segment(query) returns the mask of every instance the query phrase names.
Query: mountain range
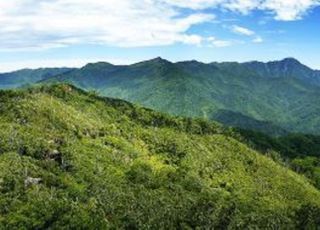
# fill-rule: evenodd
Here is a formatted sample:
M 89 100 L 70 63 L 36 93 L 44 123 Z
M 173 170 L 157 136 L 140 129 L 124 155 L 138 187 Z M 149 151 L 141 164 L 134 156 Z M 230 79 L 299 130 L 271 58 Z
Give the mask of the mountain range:
M 46 69 L 36 70 L 20 75 L 21 71 L 0 75 L 0 88 L 6 88 L 38 83 L 66 82 L 89 91 L 96 91 L 99 95 L 127 100 L 145 107 L 172 114 L 190 117 L 199 117 L 218 121 L 226 125 L 261 131 L 273 135 L 282 135 L 292 132 L 315 134 L 320 134 L 320 71 L 311 69 L 292 58 L 265 63 L 255 61 L 244 63 L 230 62 L 218 63 L 214 62 L 207 64 L 196 61 L 189 61 L 173 63 L 161 58 L 156 58 L 151 60 L 124 66 L 119 66 L 103 62 L 90 64 L 78 69 Z
M 31 85 L 44 80 L 72 70 L 73 69 L 65 68 L 42 68 L 38 69 L 24 69 L 8 73 L 6 73 L 0 74 L 0 89 L 8 89 L 17 88 L 22 86 Z

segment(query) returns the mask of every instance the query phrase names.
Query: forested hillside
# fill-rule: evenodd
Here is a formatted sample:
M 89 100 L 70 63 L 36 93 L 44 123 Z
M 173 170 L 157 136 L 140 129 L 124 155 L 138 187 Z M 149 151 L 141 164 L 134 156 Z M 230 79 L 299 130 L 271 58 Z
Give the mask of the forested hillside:
M 320 223 L 320 192 L 312 186 L 306 178 L 250 148 L 246 142 L 240 142 L 240 134 L 218 124 L 202 120 L 168 116 L 118 100 L 98 97 L 93 93 L 87 93 L 71 86 L 60 84 L 13 91 L 0 91 L 0 229 L 62 229 L 66 226 L 75 229 L 102 229 L 106 228 L 119 229 L 170 229 L 175 228 L 186 229 L 203 228 L 232 229 L 256 228 L 265 229 L 315 229 Z
M 101 95 L 122 99 L 150 108 L 175 115 L 190 117 L 200 117 L 213 120 L 217 120 L 227 125 L 248 129 L 256 130 L 273 135 L 282 135 L 292 132 L 297 132 L 313 134 L 320 134 L 320 122 L 319 118 L 320 110 L 320 76 L 319 71 L 312 70 L 294 59 L 290 58 L 275 62 L 265 63 L 256 62 L 244 63 L 231 62 L 206 64 L 195 61 L 172 63 L 160 58 L 126 66 L 117 66 L 107 63 L 102 63 L 89 64 L 84 67 L 52 78 L 43 82 L 68 82 L 89 91 L 94 90 Z

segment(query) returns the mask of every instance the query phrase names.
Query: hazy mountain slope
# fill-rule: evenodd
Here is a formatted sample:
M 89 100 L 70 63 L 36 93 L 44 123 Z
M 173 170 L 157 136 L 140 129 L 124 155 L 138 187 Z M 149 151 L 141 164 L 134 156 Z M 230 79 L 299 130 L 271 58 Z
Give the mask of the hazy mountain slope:
M 234 88 L 240 81 L 227 73 L 223 72 L 215 66 L 202 64 L 197 62 L 191 62 L 191 68 L 188 62 L 174 64 L 162 59 L 158 58 L 152 60 L 129 66 L 118 67 L 116 71 L 110 72 L 110 66 L 99 69 L 92 74 L 88 75 L 88 68 L 96 64 L 91 64 L 79 70 L 64 75 L 58 78 L 61 81 L 66 81 L 86 89 L 96 89 L 100 94 L 104 95 L 128 100 L 136 103 L 140 103 L 145 106 L 178 115 L 193 116 L 210 117 L 212 113 L 220 109 L 232 108 L 235 105 L 239 107 L 242 105 L 236 102 L 225 97 L 232 97 L 231 93 L 234 91 Z M 250 95 L 249 86 L 241 84 L 245 86 L 240 87 L 241 94 Z M 197 64 L 199 71 L 196 70 Z M 101 66 L 100 62 L 97 66 Z
M 273 136 L 279 136 L 277 135 L 283 136 L 289 133 L 288 132 L 282 128 L 278 126 L 276 126 L 270 122 L 260 121 L 248 116 L 243 115 L 240 113 L 230 111 L 226 110 L 218 110 L 210 119 L 232 127 L 237 127 L 249 130 L 253 130 L 262 132 L 267 133 Z
M 0 74 L 0 89 L 4 89 L 15 88 L 30 84 L 33 84 L 39 81 L 47 79 L 53 76 L 54 76 L 73 70 L 69 68 L 42 68 L 40 69 L 25 69 L 13 72 Z
M 101 95 L 123 99 L 151 108 L 176 115 L 207 118 L 212 119 L 219 117 L 222 122 L 231 120 L 227 118 L 221 120 L 220 111 L 230 111 L 233 115 L 238 114 L 252 119 L 245 119 L 238 118 L 238 123 L 233 122 L 240 127 L 257 129 L 272 134 L 282 134 L 284 129 L 291 132 L 320 133 L 320 105 L 319 101 L 320 95 L 320 88 L 316 83 L 319 79 L 318 72 L 310 69 L 293 59 L 286 59 L 277 62 L 265 63 L 254 62 L 241 64 L 237 63 L 216 63 L 206 64 L 194 61 L 174 63 L 158 58 L 152 60 L 128 66 L 116 66 L 106 63 L 90 64 L 81 69 L 64 74 L 58 78 L 52 79 L 54 81 L 66 81 L 87 90 L 97 90 Z M 270 124 L 272 128 L 263 128 L 264 124 Z M 253 128 L 252 120 L 258 121 Z M 275 127 L 280 127 L 279 132 Z
M 308 183 L 306 179 L 254 151 L 231 137 L 229 133 L 217 124 L 183 118 L 173 118 L 117 100 L 103 99 L 83 92 L 67 85 L 57 85 L 18 91 L 0 91 L 0 223 L 0 228 L 9 229 L 27 228 L 32 229 L 68 227 L 78 229 L 128 228 L 132 229 L 165 228 L 215 228 L 219 229 L 248 228 L 314 228 L 319 225 L 320 193 Z
M 298 132 L 320 134 L 320 105 L 319 101 L 320 95 L 320 76 L 319 71 L 312 70 L 294 59 L 288 58 L 280 61 L 265 63 L 257 62 L 241 63 L 231 62 L 206 64 L 195 61 L 172 63 L 160 58 L 126 66 L 117 66 L 103 62 L 87 65 L 82 68 L 68 71 L 44 79 L 40 77 L 42 83 L 55 82 L 68 82 L 87 90 L 93 90 L 104 96 L 124 99 L 154 109 L 176 115 L 214 119 L 218 118 L 224 124 L 257 130 L 274 135 L 280 135 L 286 132 Z M 236 120 L 232 122 L 230 117 L 221 117 L 221 111 L 227 111 Z M 5 84 L 0 84 L 1 88 L 8 88 L 10 84 Z M 20 74 L 28 79 L 28 74 Z M 27 79 L 20 82 L 28 82 Z M 239 117 L 235 117 L 238 113 Z
M 257 61 L 253 62 L 244 63 L 245 66 L 258 73 L 260 76 L 270 78 L 296 78 L 308 83 L 320 85 L 320 75 L 319 71 L 313 70 L 306 66 L 302 64 L 294 58 L 286 58 L 280 62 L 276 61 L 266 63 L 258 62 Z
M 201 97 L 198 90 L 202 87 L 201 83 L 194 81 L 193 77 L 182 70 L 174 64 L 162 59 L 159 58 L 129 66 L 121 66 L 117 67 L 109 66 L 99 69 L 93 74 L 88 68 L 92 68 L 95 64 L 88 65 L 81 69 L 59 77 L 59 81 L 65 81 L 71 83 L 84 89 L 97 90 L 101 95 L 123 99 L 151 108 L 155 108 L 160 111 L 167 112 L 176 115 L 182 114 L 188 116 L 202 115 L 203 113 L 198 111 L 199 104 L 206 105 L 209 100 L 205 96 Z M 90 75 L 86 74 L 90 71 Z M 102 65 L 100 62 L 98 65 Z
M 290 131 L 319 133 L 320 129 L 318 116 L 315 114 L 320 114 L 319 91 L 319 87 L 295 77 L 279 78 L 269 78 L 262 75 L 258 74 L 253 70 L 249 69 L 245 64 L 233 63 L 212 63 L 217 66 L 222 74 L 221 80 L 217 81 L 217 77 L 212 77 L 211 71 L 203 72 L 199 74 L 192 68 L 189 73 L 193 72 L 196 79 L 202 77 L 207 80 L 206 84 L 209 84 L 211 89 L 219 94 L 213 96 L 213 98 L 224 105 L 221 109 L 239 113 L 245 116 L 251 117 L 257 120 L 273 123 L 273 126 L 278 126 Z M 243 127 L 250 127 L 244 122 Z M 286 59 L 278 63 L 286 62 Z M 214 118 L 216 112 L 212 112 Z

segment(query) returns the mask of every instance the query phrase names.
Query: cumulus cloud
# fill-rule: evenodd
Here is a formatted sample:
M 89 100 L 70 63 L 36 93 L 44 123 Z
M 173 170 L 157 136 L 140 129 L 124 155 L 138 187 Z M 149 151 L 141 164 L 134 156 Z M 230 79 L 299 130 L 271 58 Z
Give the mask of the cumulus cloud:
M 168 4 L 153 0 L 110 0 L 106 1 L 96 0 L 11 0 L 7 2 L 1 1 L 0 6 L 0 49 L 60 47 L 61 46 L 80 43 L 87 43 L 104 44 L 125 47 L 168 45 L 178 42 L 188 44 L 199 44 L 201 41 L 201 36 L 194 34 L 189 34 L 187 31 L 194 25 L 212 20 L 215 16 L 211 14 L 193 13 L 186 15 L 182 15 L 179 10 Z
M 168 3 L 181 7 L 196 9 L 201 9 L 217 7 L 230 10 L 231 11 L 236 11 L 241 13 L 246 14 L 253 10 L 262 10 L 271 12 L 276 20 L 280 20 L 287 21 L 300 19 L 308 10 L 316 6 L 320 5 L 320 0 L 161 0 Z
M 319 5 L 320 0 L 12 0 L 8 1 L 2 0 L 0 4 L 0 50 L 25 49 L 40 49 L 67 46 L 73 44 L 104 44 L 123 47 L 158 46 L 178 43 L 199 45 L 207 38 L 195 33 L 190 33 L 192 27 L 199 24 L 212 21 L 215 15 L 202 10 L 210 8 L 240 12 L 245 15 L 253 10 L 263 10 L 273 14 L 276 20 L 294 20 L 299 19 L 311 8 Z M 237 28 L 238 32 L 249 36 L 250 32 Z M 227 43 L 216 41 L 217 46 L 227 46 Z
M 260 7 L 263 1 L 259 0 L 228 0 L 223 3 L 223 7 L 233 11 L 237 11 L 241 13 L 246 14 L 250 12 L 252 10 L 256 9 Z
M 260 8 L 269 10 L 273 11 L 275 15 L 275 19 L 280 20 L 289 21 L 294 20 L 301 19 L 304 14 L 311 8 L 320 5 L 320 1 L 318 0 L 267 0 L 262 4 Z

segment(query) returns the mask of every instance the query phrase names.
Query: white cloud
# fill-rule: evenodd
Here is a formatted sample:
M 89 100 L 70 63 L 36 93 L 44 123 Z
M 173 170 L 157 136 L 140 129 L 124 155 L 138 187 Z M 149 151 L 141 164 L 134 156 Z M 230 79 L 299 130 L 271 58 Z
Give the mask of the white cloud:
M 167 45 L 175 43 L 198 44 L 201 42 L 201 36 L 194 34 L 189 34 L 188 30 L 194 25 L 209 21 L 213 19 L 214 15 L 199 13 L 191 13 L 187 15 L 182 15 L 180 11 L 171 5 L 152 0 L 109 0 L 105 1 L 99 0 L 10 0 L 10 3 L 0 2 L 0 49 L 8 49 L 45 48 L 58 47 L 72 44 L 85 43 L 105 44 L 124 47 L 149 46 Z
M 225 1 L 224 6 L 226 8 L 233 11 L 237 11 L 241 13 L 246 14 L 250 12 L 250 11 L 255 9 L 259 7 L 262 1 L 260 0 L 227 0 L 229 1 Z
M 188 33 L 193 26 L 214 20 L 214 14 L 203 13 L 203 9 L 214 8 L 238 12 L 246 14 L 254 10 L 262 10 L 273 14 L 276 20 L 294 20 L 299 19 L 310 9 L 320 4 L 320 0 L 9 0 L 0 0 L 0 50 L 25 49 L 40 49 L 67 46 L 73 44 L 104 44 L 113 46 L 130 47 L 170 45 L 176 43 L 181 43 L 195 45 L 199 45 L 206 39 L 197 33 Z M 236 28 L 239 33 L 252 36 L 253 31 Z M 181 8 L 193 9 L 186 11 Z
M 218 47 L 228 47 L 232 45 L 232 42 L 231 41 L 221 40 L 217 40 L 212 42 L 213 46 Z
M 224 0 L 161 0 L 164 2 L 171 5 L 184 8 L 188 8 L 196 10 L 199 9 L 203 9 L 215 7 L 219 5 L 220 4 L 222 4 L 226 1 Z
M 309 9 L 320 4 L 320 0 L 267 0 L 262 4 L 260 8 L 270 10 L 274 12 L 275 14 L 275 19 L 280 20 L 288 21 L 300 19 Z
M 276 20 L 280 20 L 287 21 L 300 19 L 308 10 L 316 6 L 320 5 L 320 0 L 161 0 L 166 2 L 180 7 L 196 9 L 204 9 L 212 7 L 217 7 L 230 10 L 239 12 L 245 14 L 247 14 L 253 10 L 260 10 L 267 11 L 271 12 Z
M 208 37 L 207 40 L 209 44 L 209 47 L 217 47 L 219 48 L 224 47 L 228 47 L 234 44 L 232 43 L 234 42 L 227 40 L 221 40 L 211 36 L 212 37 Z
M 243 35 L 247 36 L 251 36 L 255 34 L 255 32 L 247 28 L 235 25 L 233 27 L 232 25 L 232 29 L 231 27 L 232 32 Z
M 263 42 L 263 38 L 261 36 L 257 35 L 257 33 L 256 32 L 251 30 L 247 28 L 236 25 L 235 25 L 231 27 L 231 31 L 234 33 L 246 36 L 253 38 L 251 41 L 254 43 L 261 43 Z
M 263 41 L 263 39 L 259 36 L 258 36 L 251 41 L 254 43 L 262 43 Z

